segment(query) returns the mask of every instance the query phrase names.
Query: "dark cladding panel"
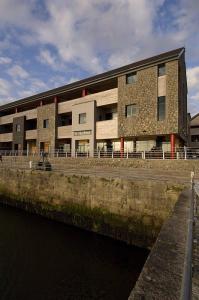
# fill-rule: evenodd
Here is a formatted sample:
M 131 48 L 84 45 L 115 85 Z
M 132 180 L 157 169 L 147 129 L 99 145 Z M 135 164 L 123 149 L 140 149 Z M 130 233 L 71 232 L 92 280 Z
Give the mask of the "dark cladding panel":
M 16 150 L 16 148 L 22 150 L 24 150 L 25 144 L 25 123 L 26 117 L 24 116 L 20 116 L 22 117 L 17 117 L 13 119 L 13 150 Z M 16 145 L 21 145 L 18 147 L 14 146 Z

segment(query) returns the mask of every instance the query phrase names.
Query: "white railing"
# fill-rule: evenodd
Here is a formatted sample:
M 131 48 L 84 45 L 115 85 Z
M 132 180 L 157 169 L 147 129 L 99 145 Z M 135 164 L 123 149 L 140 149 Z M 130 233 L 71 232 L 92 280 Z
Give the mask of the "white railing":
M 161 160 L 172 159 L 181 160 L 181 159 L 185 160 L 192 159 L 199 159 L 199 148 L 179 148 L 174 151 L 175 152 L 159 150 L 143 151 L 115 151 L 107 150 L 109 151 L 99 150 L 95 150 L 92 156 L 88 151 L 81 152 L 77 151 L 71 154 L 71 151 L 66 151 L 58 149 L 51 151 L 45 153 L 44 151 L 37 152 L 37 151 L 32 152 L 30 151 L 20 150 L 0 149 L 0 155 L 5 157 L 10 156 L 18 157 L 21 156 L 35 157 L 42 156 L 54 158 L 71 158 L 69 157 L 77 158 L 81 157 L 86 158 L 92 157 L 100 159 L 104 158 L 117 159 L 157 159 Z

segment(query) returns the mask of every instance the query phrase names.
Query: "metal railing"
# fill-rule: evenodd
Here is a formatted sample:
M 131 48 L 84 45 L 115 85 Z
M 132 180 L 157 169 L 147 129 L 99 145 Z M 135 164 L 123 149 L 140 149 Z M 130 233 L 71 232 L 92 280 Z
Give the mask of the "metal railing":
M 59 149 L 55 149 L 48 152 L 40 151 L 36 152 L 16 150 L 0 150 L 0 156 L 21 156 L 36 157 L 41 156 L 45 154 L 49 157 L 62 158 L 71 158 L 69 157 L 78 158 L 80 157 L 85 158 L 93 157 L 96 158 L 109 158 L 116 159 L 114 158 L 123 159 L 157 159 L 161 160 L 172 159 L 180 160 L 195 159 L 199 159 L 199 148 L 177 148 L 174 152 L 168 151 L 164 151 L 160 149 L 156 150 L 144 151 L 127 151 L 129 150 L 121 151 L 115 151 L 107 150 L 109 151 L 99 150 L 95 150 L 92 154 L 88 151 L 83 152 L 77 151 L 73 152 L 69 151 L 64 151 Z

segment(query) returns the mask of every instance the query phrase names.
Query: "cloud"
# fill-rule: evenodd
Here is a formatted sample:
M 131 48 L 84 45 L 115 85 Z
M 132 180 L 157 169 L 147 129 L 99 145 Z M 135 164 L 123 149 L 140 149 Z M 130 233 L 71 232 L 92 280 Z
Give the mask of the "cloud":
M 187 79 L 189 88 L 194 89 L 194 88 L 198 88 L 199 90 L 199 66 L 195 66 L 197 67 L 189 68 L 187 70 Z
M 12 61 L 12 59 L 8 57 L 0 57 L 0 64 L 10 64 Z
M 172 49 L 183 46 L 187 47 L 186 53 L 187 61 L 190 66 L 188 72 L 188 81 L 191 103 L 197 98 L 198 92 L 197 88 L 199 59 L 198 55 L 199 49 L 199 20 L 198 16 L 199 6 L 199 0 L 180 0 L 176 1 L 156 0 L 75 0 L 71 1 L 55 0 L 17 0 L 17 5 L 15 0 L 0 0 L 0 30 L 7 33 L 1 38 L 0 45 L 1 57 L 12 56 L 1 51 L 16 49 L 12 57 L 15 62 L 15 53 L 20 57 L 18 65 L 14 65 L 5 71 L 22 85 L 17 91 L 18 96 L 23 86 L 25 87 L 31 76 L 46 84 L 37 82 L 37 87 L 32 81 L 29 92 L 56 86 L 70 81 L 70 78 L 80 78 L 101 72 L 113 68 Z M 29 52 L 29 58 L 32 62 L 30 74 L 21 67 L 22 56 L 25 51 Z M 57 78 L 57 81 L 46 80 L 46 67 L 50 67 L 52 71 L 51 78 Z
M 29 76 L 29 74 L 25 69 L 18 65 L 15 65 L 13 66 L 7 70 L 7 72 L 11 77 L 16 78 L 27 79 Z
M 0 96 L 4 96 L 2 97 L 7 96 L 5 97 L 9 96 L 11 88 L 11 86 L 9 82 L 2 78 L 0 78 Z
M 56 60 L 55 56 L 52 55 L 50 51 L 46 49 L 47 50 L 41 50 L 40 52 L 40 56 L 39 54 L 38 59 L 41 63 L 49 65 L 54 68 L 56 67 Z
M 189 93 L 189 102 L 190 110 L 192 113 L 192 115 L 198 113 L 199 111 L 199 66 L 194 66 L 196 67 L 188 68 L 187 71 L 187 78 Z

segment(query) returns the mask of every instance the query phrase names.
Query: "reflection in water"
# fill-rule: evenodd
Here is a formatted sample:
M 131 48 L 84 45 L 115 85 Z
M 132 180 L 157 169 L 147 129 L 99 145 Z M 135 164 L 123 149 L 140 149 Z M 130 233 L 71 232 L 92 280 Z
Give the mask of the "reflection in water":
M 56 222 L 34 215 L 29 214 L 23 211 L 0 205 L 0 300 L 46 300 L 50 299 L 55 300 L 91 300 L 89 299 L 118 300 L 127 299 L 133 286 L 135 283 L 148 254 L 147 250 L 129 246 L 123 243 Z

